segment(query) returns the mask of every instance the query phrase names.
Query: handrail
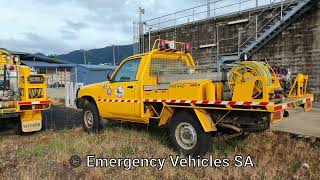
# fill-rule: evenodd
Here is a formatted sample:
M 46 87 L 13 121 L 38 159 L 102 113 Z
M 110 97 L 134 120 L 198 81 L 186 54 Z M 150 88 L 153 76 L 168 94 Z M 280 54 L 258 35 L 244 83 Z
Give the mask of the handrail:
M 281 13 L 288 9 L 290 6 L 297 2 L 297 0 L 282 0 L 282 2 L 278 2 L 278 0 L 274 0 L 270 5 L 274 6 L 273 7 L 273 11 L 268 14 L 275 14 L 273 13 L 277 12 L 271 19 L 264 23 L 262 27 L 258 29 L 253 33 L 248 37 L 248 34 L 244 35 L 246 36 L 241 37 L 240 42 L 239 41 L 233 45 L 233 48 L 239 46 L 238 49 L 240 49 L 250 40 L 255 36 L 261 32 L 266 26 L 276 18 L 279 17 L 279 13 Z M 254 25 L 258 27 L 255 28 L 258 28 L 268 17 L 265 16 L 261 21 L 260 19 L 258 24 L 256 21 L 258 17 L 259 17 L 265 13 L 270 8 L 266 8 L 257 15 L 255 16 L 256 18 L 250 19 L 247 25 L 242 29 L 241 34 L 244 32 L 250 33 L 250 27 L 252 27 L 252 23 L 257 23 Z M 281 8 L 281 5 L 287 5 L 285 6 L 287 7 L 280 9 L 278 13 L 278 8 Z M 238 37 L 238 34 L 233 37 L 233 39 L 234 39 Z M 245 40 L 244 42 L 242 41 Z
M 265 27 L 271 22 L 275 19 L 279 17 L 279 15 L 282 15 L 280 14 L 292 5 L 292 4 L 296 2 L 296 0 L 290 0 L 291 2 L 292 3 L 288 3 L 288 5 L 284 8 L 282 9 L 278 12 L 271 18 L 259 29 L 257 29 L 257 31 L 251 35 L 241 44 L 240 48 L 248 42 L 251 38 L 257 34 L 259 34 L 260 31 L 264 29 L 264 27 Z M 266 17 L 263 19 L 259 21 L 261 22 L 256 25 L 258 28 L 259 26 L 263 21 L 267 19 L 267 17 Z M 277 10 L 279 7 L 275 8 L 270 14 L 272 14 L 277 11 Z M 242 37 L 240 42 L 244 39 L 244 37 L 243 39 Z
M 145 21 L 144 22 L 147 26 L 152 27 L 153 27 L 160 24 L 158 23 L 156 23 L 148 25 L 147 22 L 155 20 L 158 20 L 162 18 L 172 16 L 170 15 L 175 15 L 179 13 L 191 10 L 194 10 L 195 8 L 202 7 L 206 6 L 207 4 L 205 5 L 197 6 L 195 7 L 180 11 L 166 15 L 155 18 Z M 208 12 L 206 9 L 205 11 L 201 11 L 196 13 L 193 13 L 189 15 L 183 16 L 177 18 L 173 18 L 169 20 L 159 22 L 162 24 L 175 21 L 181 19 L 195 16 L 201 14 L 207 13 Z M 241 2 L 239 2 L 223 6 L 216 8 L 212 10 L 210 10 L 210 12 L 213 11 L 225 8 L 231 6 L 243 3 L 253 1 L 251 0 L 241 0 Z M 222 1 L 224 0 L 220 0 L 218 1 L 214 1 L 217 2 Z M 210 4 L 212 4 L 211 2 Z
M 217 0 L 215 1 L 197 6 L 179 11 L 161 16 L 155 18 L 149 19 L 143 22 L 146 26 L 147 27 L 154 28 L 154 26 L 157 30 L 164 29 L 160 27 L 160 25 L 165 23 L 172 22 L 186 18 L 193 17 L 192 23 L 193 22 L 195 22 L 195 16 L 198 15 L 210 12 L 214 12 L 214 14 L 215 14 L 217 10 L 226 9 L 230 7 L 235 9 L 239 9 L 237 10 L 233 10 L 232 13 L 237 12 L 241 12 L 247 9 L 253 8 L 251 7 L 253 6 L 247 7 L 241 7 L 246 3 L 256 3 L 255 8 L 272 4 L 270 0 L 270 3 L 261 4 L 259 5 L 260 0 L 239 0 L 236 2 L 230 2 L 227 4 L 216 7 L 217 4 L 222 2 L 225 0 Z M 206 7 L 207 6 L 214 5 L 214 8 L 209 10 L 205 10 L 198 12 L 194 12 L 198 9 Z M 182 13 L 186 13 L 191 10 L 193 11 L 187 14 L 188 15 L 184 15 L 177 17 L 176 16 L 176 15 Z M 175 16 L 174 18 L 170 18 L 167 20 L 161 21 L 161 19 L 166 18 L 167 18 L 174 15 Z M 201 18 L 196 20 L 202 20 L 208 18 L 207 16 L 206 18 Z M 166 28 L 173 26 L 174 26 L 178 25 L 176 24 L 165 27 Z M 281 0 L 273 0 L 273 2 L 279 1 Z M 222 14 L 226 15 L 230 13 L 222 13 Z M 180 23 L 178 24 L 188 23 L 189 21 L 187 22 Z M 216 15 L 210 17 L 216 17 Z M 235 5 L 239 6 L 236 8 Z M 158 22 L 155 21 L 157 20 Z

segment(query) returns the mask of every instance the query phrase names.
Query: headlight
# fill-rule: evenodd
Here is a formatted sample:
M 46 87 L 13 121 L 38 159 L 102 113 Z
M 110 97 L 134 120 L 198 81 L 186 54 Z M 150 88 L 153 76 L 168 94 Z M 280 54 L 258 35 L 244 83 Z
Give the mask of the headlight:
M 20 61 L 20 57 L 18 56 L 14 56 L 13 60 L 16 62 Z

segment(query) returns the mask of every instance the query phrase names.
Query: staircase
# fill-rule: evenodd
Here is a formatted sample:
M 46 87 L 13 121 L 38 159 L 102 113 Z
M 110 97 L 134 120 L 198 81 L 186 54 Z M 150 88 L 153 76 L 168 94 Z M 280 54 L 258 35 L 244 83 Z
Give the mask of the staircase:
M 274 9 L 270 11 L 270 7 L 266 8 L 259 14 L 254 18 L 250 19 L 249 23 L 245 26 L 241 32 L 241 38 L 237 35 L 236 37 L 238 40 L 234 47 L 238 48 L 238 55 L 228 56 L 223 55 L 219 57 L 220 61 L 227 58 L 227 59 L 235 61 L 239 60 L 240 57 L 245 54 L 248 54 L 249 56 L 257 51 L 261 48 L 290 25 L 298 18 L 306 12 L 317 4 L 320 0 L 290 0 L 278 2 L 277 0 L 274 0 Z M 264 15 L 269 13 L 269 16 Z

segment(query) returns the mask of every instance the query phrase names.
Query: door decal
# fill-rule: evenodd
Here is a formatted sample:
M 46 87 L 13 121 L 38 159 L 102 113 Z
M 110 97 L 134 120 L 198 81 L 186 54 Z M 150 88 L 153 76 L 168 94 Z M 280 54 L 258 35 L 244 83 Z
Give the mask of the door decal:
M 124 95 L 124 88 L 122 86 L 118 86 L 116 89 L 116 95 L 118 98 L 122 98 Z
M 109 86 L 107 89 L 107 95 L 111 95 L 112 94 L 112 90 Z

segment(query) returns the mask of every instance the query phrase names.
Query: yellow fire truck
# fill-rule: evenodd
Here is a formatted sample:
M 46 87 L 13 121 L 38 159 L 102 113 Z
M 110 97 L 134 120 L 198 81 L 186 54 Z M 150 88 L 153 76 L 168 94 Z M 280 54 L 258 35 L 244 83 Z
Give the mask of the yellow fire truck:
M 49 109 L 51 104 L 46 95 L 46 80 L 45 75 L 37 74 L 32 68 L 25 66 L 21 65 L 19 56 L 13 55 L 7 51 L 3 50 L 0 50 L 0 120 L 0 124 L 4 124 L 18 119 L 17 127 L 18 133 L 38 131 L 42 129 L 42 116 L 41 111 Z
M 308 112 L 312 107 L 313 95 L 306 93 L 308 77 L 299 73 L 293 83 L 290 93 L 284 94 L 278 77 L 267 63 L 256 61 L 243 61 L 235 64 L 231 70 L 223 73 L 215 72 L 201 72 L 196 69 L 196 65 L 189 51 L 189 44 L 163 40 L 156 40 L 152 52 L 132 56 L 125 59 L 108 79 L 108 81 L 82 87 L 77 93 L 77 107 L 83 109 L 83 115 L 82 122 L 84 130 L 90 133 L 100 132 L 101 127 L 100 118 L 111 120 L 118 120 L 149 124 L 156 121 L 159 126 L 169 126 L 169 134 L 172 144 L 178 151 L 188 155 L 204 155 L 211 147 L 213 143 L 212 138 L 232 138 L 246 133 L 263 131 L 269 129 L 270 124 L 281 120 L 288 115 L 287 109 L 299 106 Z

